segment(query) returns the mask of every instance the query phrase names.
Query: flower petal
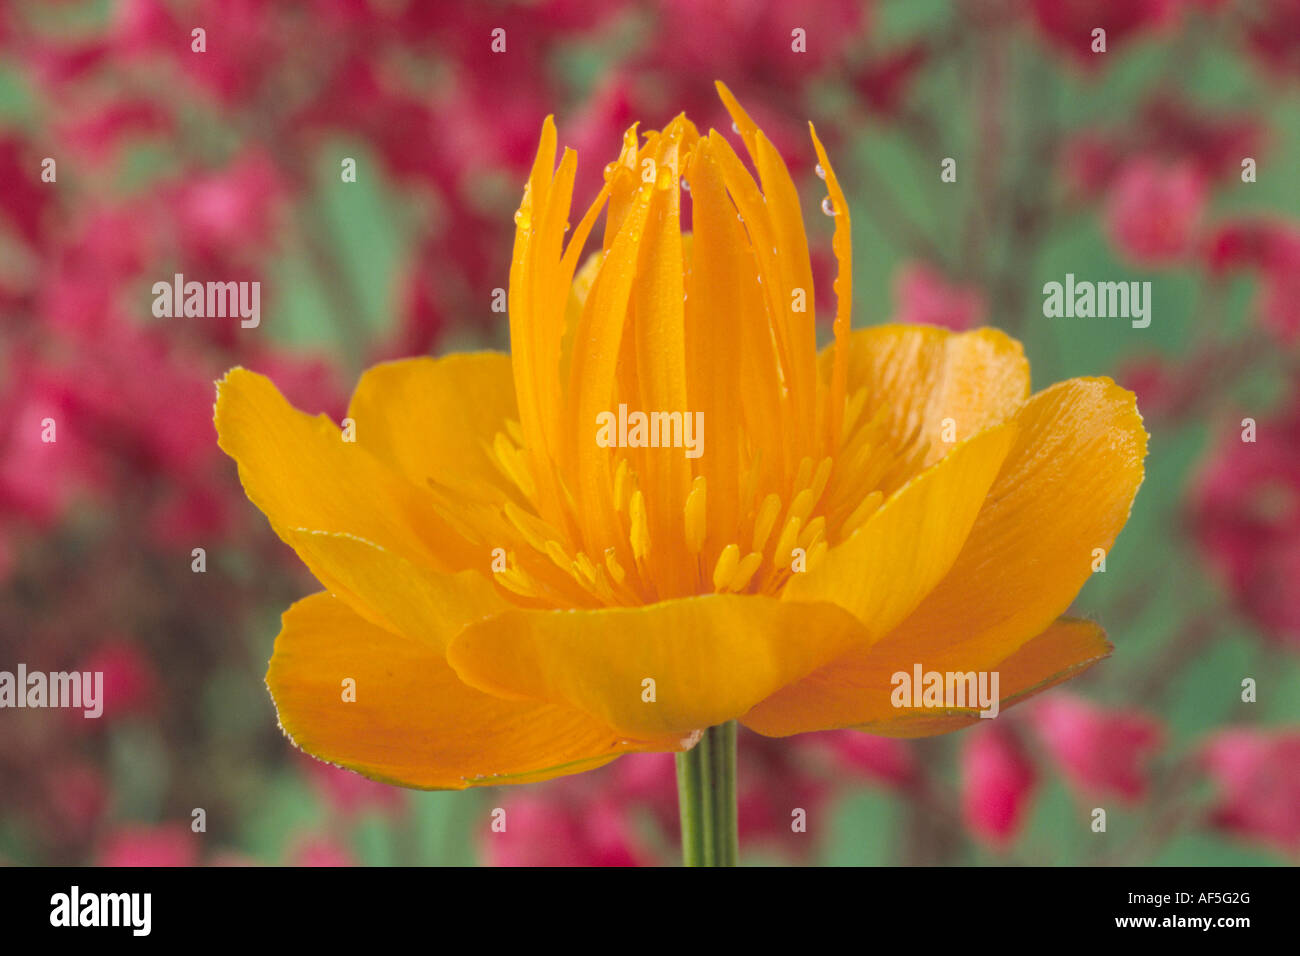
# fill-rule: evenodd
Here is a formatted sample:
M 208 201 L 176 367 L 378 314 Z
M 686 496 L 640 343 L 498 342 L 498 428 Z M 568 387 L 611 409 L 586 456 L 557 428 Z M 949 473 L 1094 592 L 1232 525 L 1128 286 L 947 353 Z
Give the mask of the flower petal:
M 420 357 L 380 364 L 363 373 L 350 403 L 349 416 L 356 421 L 358 444 L 422 488 L 430 481 L 479 498 L 487 496 L 499 503 L 515 492 L 496 465 L 489 451 L 497 433 L 505 431 L 507 420 L 518 419 L 510 356 L 498 352 L 457 353 L 441 358 Z
M 930 465 L 953 446 L 941 440 L 944 419 L 951 418 L 959 441 L 1010 417 L 1029 395 L 1030 373 L 1021 344 L 998 330 L 986 327 L 962 333 L 920 325 L 884 325 L 855 330 L 851 335 L 847 377 L 849 394 L 865 387 L 868 395 L 867 418 L 883 407 L 890 420 L 889 433 L 900 443 L 919 430 L 918 441 L 929 441 L 930 451 L 923 464 Z M 830 346 L 820 354 L 822 380 L 830 382 L 835 350 Z
M 314 418 L 292 407 L 268 378 L 237 367 L 220 380 L 214 418 L 221 448 L 237 462 L 240 478 L 248 498 L 268 517 L 276 530 L 302 528 L 350 534 L 373 542 L 419 565 L 451 571 L 481 563 L 480 549 L 472 548 L 436 511 L 431 494 L 398 475 L 357 442 L 345 442 L 338 427 L 324 415 Z
M 758 595 L 702 595 L 641 607 L 575 611 L 509 611 L 468 627 L 453 640 L 448 650 L 448 661 L 466 683 L 497 695 L 561 702 L 580 708 L 628 736 L 645 738 L 663 734 L 687 734 L 736 717 L 770 694 L 838 656 L 863 637 L 863 629 L 849 614 L 830 604 L 788 602 Z M 654 701 L 648 700 L 646 679 L 654 680 Z
M 464 686 L 435 650 L 372 626 L 330 595 L 321 592 L 296 603 L 286 612 L 266 678 L 284 731 L 298 747 L 320 758 L 385 782 L 426 789 L 462 789 L 470 786 L 529 782 L 598 767 L 625 752 L 674 749 L 673 739 L 632 743 L 580 712 L 547 704 L 507 702 Z M 344 681 L 355 681 L 355 701 L 344 700 Z
M 917 737 L 947 733 L 981 720 L 979 707 L 953 708 L 895 708 L 892 703 L 893 675 L 901 671 L 911 676 L 916 663 L 926 672 L 998 671 L 1000 708 L 1009 707 L 1075 675 L 1109 655 L 1111 648 L 1103 630 L 1091 621 L 1062 618 L 999 660 L 955 648 L 923 657 L 893 649 L 886 653 L 881 643 L 866 654 L 839 660 L 760 704 L 742 719 L 746 726 L 768 736 L 783 736 L 815 730 L 850 727 L 880 736 Z
M 1076 379 L 1057 384 L 1035 395 L 1014 417 L 1021 431 L 961 552 L 945 578 L 882 645 L 924 660 L 950 648 L 977 648 L 999 657 L 1043 630 L 1067 609 L 1092 574 L 1093 549 L 1109 550 L 1128 516 L 1142 478 L 1147 439 L 1133 394 L 1107 379 Z
M 899 490 L 847 540 L 831 548 L 818 568 L 793 576 L 782 597 L 797 601 L 830 601 L 851 612 L 865 627 L 868 639 L 863 648 L 883 637 L 903 619 L 946 574 L 962 548 L 986 494 L 1015 438 L 1014 426 L 997 425 L 958 445 L 943 459 Z
M 281 531 L 281 535 L 328 590 L 366 620 L 391 632 L 422 643 L 444 655 L 448 642 L 468 624 L 490 616 L 510 606 L 486 578 L 473 570 L 444 575 L 418 566 L 368 541 L 348 535 L 305 530 Z

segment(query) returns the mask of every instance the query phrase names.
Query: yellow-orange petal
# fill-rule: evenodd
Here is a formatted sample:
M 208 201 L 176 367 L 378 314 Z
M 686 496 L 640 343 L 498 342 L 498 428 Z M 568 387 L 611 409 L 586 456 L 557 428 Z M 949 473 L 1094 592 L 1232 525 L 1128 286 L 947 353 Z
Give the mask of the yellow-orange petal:
M 1142 479 L 1147 437 L 1133 394 L 1108 379 L 1073 379 L 1053 386 L 1035 395 L 1013 418 L 1020 431 L 960 554 L 945 578 L 882 645 L 926 656 L 946 648 L 977 648 L 996 659 L 1043 629 L 1064 612 L 1093 573 L 1094 549 L 1109 550 L 1127 519 Z
M 510 605 L 484 575 L 474 571 L 444 574 L 417 566 L 395 554 L 362 539 L 342 534 L 302 530 L 280 531 L 282 535 L 326 589 L 366 620 L 391 632 L 422 643 L 444 655 L 447 644 L 464 626 L 506 609 Z
M 464 686 L 436 651 L 369 624 L 329 594 L 319 593 L 298 602 L 285 613 L 266 679 L 277 708 L 280 725 L 297 746 L 319 758 L 385 782 L 426 789 L 461 789 L 472 786 L 530 782 L 595 768 L 626 752 L 674 749 L 675 740 L 629 741 L 578 711 L 545 704 L 502 700 Z M 354 681 L 355 701 L 345 700 L 345 681 Z
M 829 604 L 789 602 L 763 596 L 726 594 L 675 599 L 643 607 L 572 611 L 509 611 L 469 627 L 454 638 L 448 650 L 448 661 L 466 683 L 501 696 L 553 701 L 579 708 L 620 732 L 640 739 L 667 734 L 685 735 L 739 716 L 770 694 L 837 657 L 862 638 L 862 628 L 849 614 Z
M 1008 419 L 1029 395 L 1030 371 L 1020 343 L 998 330 L 986 327 L 958 334 L 936 327 L 912 325 L 884 325 L 855 330 L 850 338 L 847 378 L 848 394 L 865 387 L 868 397 L 865 417 L 870 418 L 877 409 L 884 408 L 889 424 L 889 434 L 898 442 L 918 431 L 920 440 L 929 442 L 930 448 L 925 464 L 933 463 L 953 446 L 942 441 L 944 419 L 952 419 L 957 440 L 963 440 L 991 425 Z M 833 375 L 834 347 L 828 345 L 820 355 L 820 376 L 828 383 Z
M 743 718 L 745 725 L 764 735 L 777 737 L 816 730 L 850 727 L 880 736 L 917 737 L 943 734 L 980 721 L 980 707 L 949 708 L 893 707 L 894 673 L 903 672 L 911 676 L 917 663 L 927 672 L 998 671 L 999 712 L 1078 674 L 1106 656 L 1112 649 L 1103 630 L 1091 621 L 1062 618 L 1006 656 L 993 660 L 959 650 L 923 656 L 892 647 L 888 653 L 879 644 L 865 655 L 855 655 L 822 668 L 817 673 L 761 703 Z
M 1007 424 L 991 427 L 957 446 L 944 459 L 911 480 L 874 513 L 853 536 L 828 550 L 819 567 L 793 576 L 781 597 L 798 602 L 830 601 L 850 612 L 863 624 L 867 638 L 863 648 L 880 639 L 906 617 L 949 570 L 963 546 L 990 487 L 1015 439 L 1015 427 Z
M 464 495 L 497 503 L 519 497 L 489 453 L 497 434 L 506 431 L 506 421 L 518 419 L 510 357 L 502 352 L 457 353 L 441 358 L 420 357 L 384 363 L 368 369 L 358 382 L 349 407 L 349 415 L 357 424 L 357 444 L 422 488 L 430 481 Z
M 478 553 L 435 511 L 431 494 L 388 467 L 358 442 L 344 441 L 340 427 L 323 415 L 314 418 L 293 408 L 267 377 L 236 367 L 219 382 L 214 419 L 221 448 L 237 462 L 240 479 L 248 498 L 267 516 L 276 530 L 307 529 L 351 534 L 377 544 L 417 564 L 450 571 L 470 566 Z

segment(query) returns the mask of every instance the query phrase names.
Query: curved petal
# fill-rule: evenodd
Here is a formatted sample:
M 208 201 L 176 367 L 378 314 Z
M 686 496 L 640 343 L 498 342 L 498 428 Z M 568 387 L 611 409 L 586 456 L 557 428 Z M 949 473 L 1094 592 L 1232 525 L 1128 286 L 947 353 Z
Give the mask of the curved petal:
M 915 434 L 931 448 L 923 464 L 932 464 L 953 446 L 940 440 L 944 418 L 953 419 L 958 440 L 966 439 L 988 426 L 1007 420 L 1029 395 L 1030 371 L 1020 343 L 990 326 L 962 333 L 928 326 L 894 324 L 864 328 L 851 332 L 846 386 L 850 395 L 865 387 L 867 394 L 866 418 L 883 408 L 889 419 L 888 433 L 900 443 Z M 827 346 L 819 356 L 821 379 L 830 382 L 834 357 L 833 346 Z
M 980 707 L 925 708 L 892 706 L 893 675 L 901 671 L 911 677 L 918 663 L 924 672 L 997 671 L 1000 709 L 1005 709 L 1079 673 L 1110 654 L 1111 648 L 1103 630 L 1091 621 L 1062 618 L 1001 659 L 955 649 L 925 657 L 877 646 L 865 655 L 837 661 L 760 704 L 741 720 L 756 732 L 775 737 L 816 730 L 850 727 L 880 736 L 917 737 L 946 733 L 980 721 Z
M 509 611 L 466 628 L 449 645 L 447 660 L 467 684 L 497 695 L 560 702 L 582 709 L 622 733 L 641 738 L 667 734 L 685 735 L 736 717 L 779 688 L 806 675 L 863 638 L 863 629 L 849 614 L 830 604 L 789 602 L 763 596 L 720 594 L 671 600 L 644 607 L 572 611 Z
M 319 593 L 298 602 L 285 613 L 266 680 L 276 706 L 281 727 L 297 746 L 317 757 L 385 782 L 426 789 L 461 789 L 471 786 L 529 782 L 596 768 L 625 752 L 675 749 L 675 740 L 636 742 L 626 740 L 581 712 L 550 705 L 501 700 L 464 686 L 435 650 L 372 626 L 330 595 Z M 355 681 L 355 701 L 344 701 L 344 680 Z
M 518 417 L 510 357 L 502 352 L 455 353 L 441 358 L 420 357 L 384 363 L 368 369 L 360 378 L 349 407 L 349 416 L 357 422 L 358 443 L 421 488 L 431 481 L 479 499 L 486 494 L 500 503 L 515 493 L 498 468 L 490 452 L 496 434 L 505 431 L 507 421 Z
M 420 565 L 451 571 L 481 563 L 481 549 L 473 547 L 437 513 L 431 494 L 397 474 L 357 442 L 344 441 L 339 428 L 324 415 L 314 418 L 292 407 L 267 377 L 236 367 L 219 382 L 214 418 L 221 448 L 237 462 L 241 481 L 248 498 L 267 516 L 276 530 L 305 528 L 353 535 L 373 542 Z
M 503 611 L 510 605 L 484 576 L 473 570 L 444 575 L 418 566 L 368 541 L 348 535 L 299 529 L 280 532 L 316 577 L 335 596 L 368 621 L 391 632 L 425 644 L 443 654 L 452 637 L 470 623 Z
M 942 460 L 913 479 L 871 516 L 849 539 L 829 549 L 820 567 L 793 576 L 781 596 L 794 601 L 830 601 L 851 612 L 863 625 L 869 638 L 864 647 L 883 637 L 905 617 L 945 575 L 958 556 L 989 489 L 1015 439 L 1015 428 L 1009 425 L 997 425 L 960 444 Z
M 896 631 L 882 641 L 882 649 L 905 650 L 922 661 L 947 648 L 976 648 L 998 657 L 1040 632 L 1067 609 L 1091 575 L 1095 549 L 1109 550 L 1128 517 L 1142 478 L 1147 439 L 1133 394 L 1108 379 L 1076 379 L 1057 384 L 1035 395 L 1014 417 L 1020 433 L 961 552 L 948 574 Z

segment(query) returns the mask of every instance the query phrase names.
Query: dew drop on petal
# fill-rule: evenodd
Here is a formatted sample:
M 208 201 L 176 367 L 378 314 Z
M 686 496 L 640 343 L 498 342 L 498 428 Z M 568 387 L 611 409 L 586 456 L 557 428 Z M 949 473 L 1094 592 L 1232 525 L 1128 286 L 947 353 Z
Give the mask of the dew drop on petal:
M 731 128 L 733 132 L 739 134 L 740 132 L 737 123 L 733 121 L 731 124 Z
M 828 216 L 834 216 L 838 214 L 831 197 L 828 196 L 823 198 L 821 208 L 823 213 Z
M 689 182 L 683 177 L 680 181 L 681 187 L 683 191 L 689 192 L 690 190 Z
M 815 173 L 819 179 L 826 180 L 826 172 L 820 163 L 815 166 Z

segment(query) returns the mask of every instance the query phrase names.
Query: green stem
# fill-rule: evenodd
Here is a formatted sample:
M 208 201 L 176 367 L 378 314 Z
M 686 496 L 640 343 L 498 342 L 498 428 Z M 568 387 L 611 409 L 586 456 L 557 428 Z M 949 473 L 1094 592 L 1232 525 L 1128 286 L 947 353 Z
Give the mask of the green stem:
M 738 858 L 736 767 L 736 723 L 730 723 L 707 729 L 694 749 L 677 755 L 678 785 L 683 861 L 686 866 L 736 866 Z

